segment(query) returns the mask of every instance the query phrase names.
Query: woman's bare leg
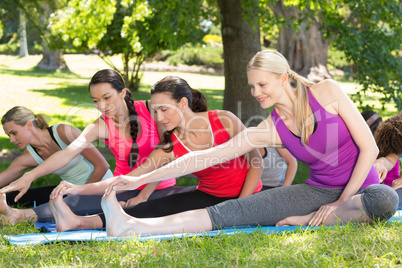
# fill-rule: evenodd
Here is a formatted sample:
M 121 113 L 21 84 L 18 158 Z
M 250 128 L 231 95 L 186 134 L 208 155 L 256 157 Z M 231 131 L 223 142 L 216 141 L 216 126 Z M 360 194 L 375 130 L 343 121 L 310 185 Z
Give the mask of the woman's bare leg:
M 14 225 L 19 222 L 25 220 L 35 222 L 37 221 L 37 216 L 35 212 L 31 209 L 19 209 L 11 208 L 11 207 L 7 205 L 6 199 L 6 195 L 4 194 L 0 194 L 0 225 Z
M 56 223 L 56 228 L 58 231 L 62 231 L 70 229 L 95 229 L 104 227 L 102 221 L 98 215 L 83 216 L 79 216 L 73 213 L 70 208 L 64 201 L 60 194 L 57 198 L 49 201 L 49 205 L 55 219 Z
M 126 214 L 119 204 L 116 198 L 116 192 L 112 191 L 108 196 L 104 196 L 101 203 L 105 215 L 107 226 L 107 232 L 109 236 L 119 236 L 123 237 L 144 234 L 167 234 L 189 232 L 193 232 L 208 231 L 212 230 L 212 224 L 208 213 L 206 209 L 201 209 L 189 211 L 163 217 L 153 218 L 135 218 Z
M 331 213 L 324 224 L 324 225 L 343 224 L 350 222 L 367 222 L 371 223 L 373 221 L 366 214 L 363 209 L 363 205 L 361 199 L 361 194 L 357 194 L 350 198 Z M 315 214 L 315 212 L 302 216 L 294 216 L 288 217 L 283 220 L 279 221 L 275 226 L 303 225 L 308 225 L 311 220 Z

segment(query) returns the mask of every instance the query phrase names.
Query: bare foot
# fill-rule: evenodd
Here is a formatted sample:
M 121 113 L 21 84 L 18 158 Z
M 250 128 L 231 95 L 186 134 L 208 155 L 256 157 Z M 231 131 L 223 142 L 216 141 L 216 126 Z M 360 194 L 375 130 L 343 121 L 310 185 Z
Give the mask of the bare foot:
M 309 222 L 315 214 L 317 212 L 315 212 L 310 213 L 310 214 L 302 216 L 291 216 L 284 219 L 278 222 L 277 222 L 275 226 L 307 226 Z
M 135 219 L 125 213 L 121 206 L 118 202 L 116 198 L 116 191 L 113 190 L 110 194 L 106 196 L 104 195 L 102 199 L 101 204 L 106 220 L 106 229 L 108 236 L 121 237 L 130 236 L 134 236 Z
M 14 209 L 8 206 L 6 200 L 6 195 L 4 194 L 0 194 L 0 225 L 15 225 L 17 222 L 15 212 L 14 214 Z
M 63 199 L 64 198 L 60 195 L 54 199 L 49 200 L 49 205 L 55 219 L 56 223 L 56 227 L 57 231 L 64 231 L 70 229 L 79 229 L 80 225 L 80 219 L 79 221 L 80 216 L 75 215 L 71 210 L 66 204 Z

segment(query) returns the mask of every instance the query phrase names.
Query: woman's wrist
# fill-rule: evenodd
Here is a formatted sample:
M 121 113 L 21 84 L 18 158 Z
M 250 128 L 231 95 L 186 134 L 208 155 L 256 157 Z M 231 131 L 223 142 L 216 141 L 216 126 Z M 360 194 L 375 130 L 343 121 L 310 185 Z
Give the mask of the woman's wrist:
M 31 183 L 38 177 L 36 176 L 34 170 L 32 170 L 27 172 L 23 175 L 27 178 L 28 178 Z

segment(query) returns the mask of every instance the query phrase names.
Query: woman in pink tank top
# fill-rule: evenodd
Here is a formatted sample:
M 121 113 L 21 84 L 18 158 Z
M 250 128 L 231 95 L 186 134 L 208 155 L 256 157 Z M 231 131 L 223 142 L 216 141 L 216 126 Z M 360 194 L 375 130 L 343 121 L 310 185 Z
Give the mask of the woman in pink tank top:
M 149 155 L 156 147 L 159 142 L 157 126 L 147 106 L 145 101 L 134 101 L 130 92 L 126 87 L 120 74 L 114 70 L 106 69 L 97 72 L 92 78 L 89 84 L 89 90 L 93 101 L 97 109 L 101 112 L 102 116 L 87 126 L 79 136 L 66 148 L 55 153 L 44 161 L 41 165 L 31 171 L 26 173 L 14 183 L 2 189 L 1 194 L 12 191 L 26 192 L 28 183 L 39 177 L 57 170 L 65 166 L 75 157 L 87 148 L 93 147 L 92 143 L 96 140 L 102 140 L 108 144 L 116 159 L 116 168 L 114 174 L 119 175 L 125 174 L 135 170 L 146 161 Z M 100 205 L 100 197 L 110 183 L 106 180 L 89 185 L 76 185 L 63 181 L 54 189 L 52 194 L 60 192 L 64 195 L 72 195 L 65 199 L 70 208 L 81 215 L 89 212 L 98 213 L 102 211 Z M 187 187 L 175 187 L 175 181 L 174 177 L 161 183 L 157 182 L 141 186 L 136 190 L 123 193 L 119 195 L 120 201 L 126 205 L 135 205 L 142 202 L 172 194 L 188 191 Z M 26 209 L 20 210 L 10 210 L 5 200 L 0 199 L 0 212 L 5 223 L 9 219 L 13 219 L 13 223 L 29 218 L 34 221 L 45 222 L 53 220 L 48 203 L 42 208 L 49 210 L 50 214 L 35 212 Z

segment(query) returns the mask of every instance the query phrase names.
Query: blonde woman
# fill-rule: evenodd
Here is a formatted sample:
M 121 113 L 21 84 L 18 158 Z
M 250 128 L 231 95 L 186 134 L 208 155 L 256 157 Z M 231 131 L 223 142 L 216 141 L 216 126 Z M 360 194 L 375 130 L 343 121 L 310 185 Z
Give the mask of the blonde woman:
M 0 187 L 7 185 L 16 179 L 24 172 L 28 169 L 36 167 L 42 163 L 50 156 L 55 153 L 64 149 L 80 134 L 80 130 L 68 124 L 59 124 L 49 127 L 45 118 L 40 114 L 35 114 L 28 108 L 21 106 L 16 106 L 11 109 L 3 116 L 1 121 L 5 132 L 10 138 L 10 142 L 14 144 L 21 149 L 25 149 L 21 156 L 17 157 L 4 171 L 0 173 Z M 64 180 L 79 185 L 96 182 L 113 176 L 105 159 L 95 147 L 91 146 L 77 156 L 65 167 L 52 172 Z M 39 205 L 48 202 L 50 194 L 54 186 L 29 189 L 26 194 L 21 198 L 17 197 L 17 192 L 13 192 L 7 195 L 7 204 L 15 204 L 16 201 L 27 206 Z M 27 189 L 31 184 L 27 185 Z

